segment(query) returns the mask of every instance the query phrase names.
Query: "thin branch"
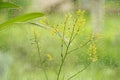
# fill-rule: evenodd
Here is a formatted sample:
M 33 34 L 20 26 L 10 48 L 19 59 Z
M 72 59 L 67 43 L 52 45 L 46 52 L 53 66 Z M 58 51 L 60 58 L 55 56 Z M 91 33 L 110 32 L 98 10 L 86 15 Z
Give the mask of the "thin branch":
M 66 20 L 64 23 L 65 24 L 63 30 L 62 40 L 61 47 L 61 55 L 63 61 L 63 53 L 64 49 L 63 51 L 64 47 L 64 40 L 66 27 L 68 16 Z M 65 44 L 67 48 L 67 44 L 65 42 Z
M 70 42 L 69 42 L 67 47 L 66 50 L 65 55 L 61 63 L 57 77 L 57 80 L 59 80 L 60 74 L 64 63 L 68 53 L 69 45 L 70 47 Z
M 66 47 L 67 45 L 67 44 L 64 39 L 63 39 L 61 34 L 58 32 L 57 31 L 57 30 L 52 27 L 43 25 L 41 24 L 34 23 L 32 22 L 28 22 L 28 23 L 42 28 L 47 29 L 53 28 L 57 33 L 58 35 L 63 41 Z
M 72 41 L 73 41 L 78 34 L 78 33 L 80 30 L 80 25 L 75 35 L 73 36 Z M 76 22 L 77 22 L 77 21 L 76 20 Z
M 50 29 L 50 27 L 48 26 L 42 25 L 44 24 L 39 24 L 31 22 L 27 22 L 27 23 L 40 27 L 46 29 Z
M 72 52 L 77 50 L 85 46 L 90 42 L 93 41 L 91 40 L 97 38 L 93 36 L 92 37 L 91 39 L 90 39 L 85 43 L 81 46 L 74 49 L 68 52 L 69 54 L 72 53 Z
M 40 58 L 41 54 L 40 50 L 39 45 L 36 34 L 35 35 L 35 30 L 34 32 L 34 37 L 36 45 L 37 50 L 39 55 L 40 63 L 41 61 L 41 56 Z
M 65 40 L 59 32 L 58 33 L 56 29 L 55 29 L 59 37 L 61 38 L 67 48 L 67 44 Z
M 90 66 L 90 62 L 88 65 L 81 70 L 77 72 L 67 79 L 68 80 L 72 79 L 73 78 L 85 70 Z
M 46 80 L 48 80 L 48 77 L 46 72 L 42 64 L 41 54 L 40 50 L 39 45 L 36 34 L 35 35 L 35 30 L 34 32 L 34 36 L 37 49 L 39 56 L 39 58 L 42 70 L 43 70 Z
M 74 49 L 68 52 L 69 54 L 81 48 L 82 47 L 86 46 L 91 40 L 88 41 L 81 46 Z
M 67 46 L 66 50 L 65 55 L 60 66 L 59 71 L 57 76 L 57 80 L 59 80 L 60 74 L 64 63 L 67 56 L 70 45 L 72 41 L 71 42 L 74 32 L 75 26 L 73 26 L 72 32 Z M 75 22 L 77 21 L 76 19 Z M 75 24 L 74 23 L 74 25 L 75 25 Z

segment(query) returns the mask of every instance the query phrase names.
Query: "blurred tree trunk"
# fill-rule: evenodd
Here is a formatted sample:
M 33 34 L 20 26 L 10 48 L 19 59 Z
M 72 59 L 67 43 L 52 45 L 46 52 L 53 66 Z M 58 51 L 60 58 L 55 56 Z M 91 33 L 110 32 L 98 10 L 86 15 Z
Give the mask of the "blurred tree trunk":
M 91 10 L 90 8 L 91 12 L 92 20 L 93 31 L 96 33 L 98 33 L 102 31 L 103 24 L 104 14 L 104 4 L 105 0 L 93 0 L 89 1 L 91 2 Z
M 32 11 L 41 11 L 49 13 L 52 13 L 57 12 L 62 13 L 67 12 L 73 10 L 73 5 L 75 4 L 71 1 L 75 1 L 73 0 L 45 0 L 47 1 L 39 0 L 35 0 L 31 3 L 33 4 L 31 8 L 34 10 Z

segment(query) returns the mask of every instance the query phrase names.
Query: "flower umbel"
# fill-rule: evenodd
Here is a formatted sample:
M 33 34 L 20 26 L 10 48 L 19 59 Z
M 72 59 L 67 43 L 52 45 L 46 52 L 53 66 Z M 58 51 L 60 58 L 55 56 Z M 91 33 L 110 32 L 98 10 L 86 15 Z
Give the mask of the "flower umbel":
M 90 44 L 88 51 L 89 59 L 93 62 L 97 61 L 96 48 L 94 43 Z

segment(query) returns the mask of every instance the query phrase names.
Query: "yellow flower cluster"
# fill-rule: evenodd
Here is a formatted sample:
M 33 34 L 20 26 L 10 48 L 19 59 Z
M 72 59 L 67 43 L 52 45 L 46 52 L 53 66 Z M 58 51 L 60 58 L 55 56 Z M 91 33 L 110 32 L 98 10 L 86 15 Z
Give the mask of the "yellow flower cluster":
M 59 31 L 59 33 L 62 35 L 66 35 L 64 37 L 68 39 L 69 39 L 72 34 L 74 39 L 74 36 L 78 36 L 76 35 L 83 33 L 84 29 L 84 25 L 86 21 L 84 17 L 84 11 L 78 10 L 77 12 L 73 13 L 69 13 L 64 16 L 64 19 L 62 23 L 57 25 L 59 26 L 57 27 Z
M 77 11 L 75 15 L 76 15 L 75 18 L 73 28 L 75 25 L 76 29 L 75 29 L 78 33 L 78 30 L 83 28 L 86 20 L 85 21 L 84 15 L 84 11 L 79 11 L 81 10 Z
M 70 38 L 71 34 L 74 33 L 73 36 L 76 35 L 81 34 L 79 33 L 83 33 L 84 29 L 84 25 L 86 21 L 84 17 L 84 12 L 86 11 L 77 10 L 79 11 L 74 12 L 76 13 L 71 13 L 65 14 L 63 21 L 56 26 L 56 25 L 49 26 L 51 27 L 50 32 L 52 35 L 55 34 L 59 33 L 62 37 L 65 33 L 65 35 L 64 37 L 66 38 Z M 40 23 L 44 25 L 48 25 L 49 20 L 48 22 L 46 18 L 47 17 L 42 17 L 40 21 Z
M 53 35 L 59 32 L 59 30 L 55 28 L 51 28 L 50 31 L 51 34 Z
M 47 18 L 45 16 L 40 19 L 40 23 L 44 25 L 47 25 Z
M 46 56 L 48 60 L 49 61 L 50 61 L 54 58 L 49 54 L 46 54 Z
M 94 43 L 93 43 L 91 44 L 90 45 L 88 50 L 89 58 L 92 62 L 93 62 L 97 61 L 96 48 Z

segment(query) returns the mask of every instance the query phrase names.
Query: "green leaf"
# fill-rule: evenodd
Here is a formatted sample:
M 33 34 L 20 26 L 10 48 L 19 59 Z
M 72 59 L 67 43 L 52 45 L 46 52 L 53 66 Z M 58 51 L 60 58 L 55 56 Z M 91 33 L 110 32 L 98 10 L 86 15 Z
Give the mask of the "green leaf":
M 7 26 L 17 22 L 23 22 L 33 19 L 44 16 L 44 14 L 42 13 L 28 13 L 30 14 L 26 14 L 21 16 L 16 17 L 5 22 L 1 24 L 0 25 L 0 30 L 1 30 Z
M 0 9 L 9 8 L 19 8 L 19 6 L 15 4 L 8 2 L 4 2 L 0 1 Z

